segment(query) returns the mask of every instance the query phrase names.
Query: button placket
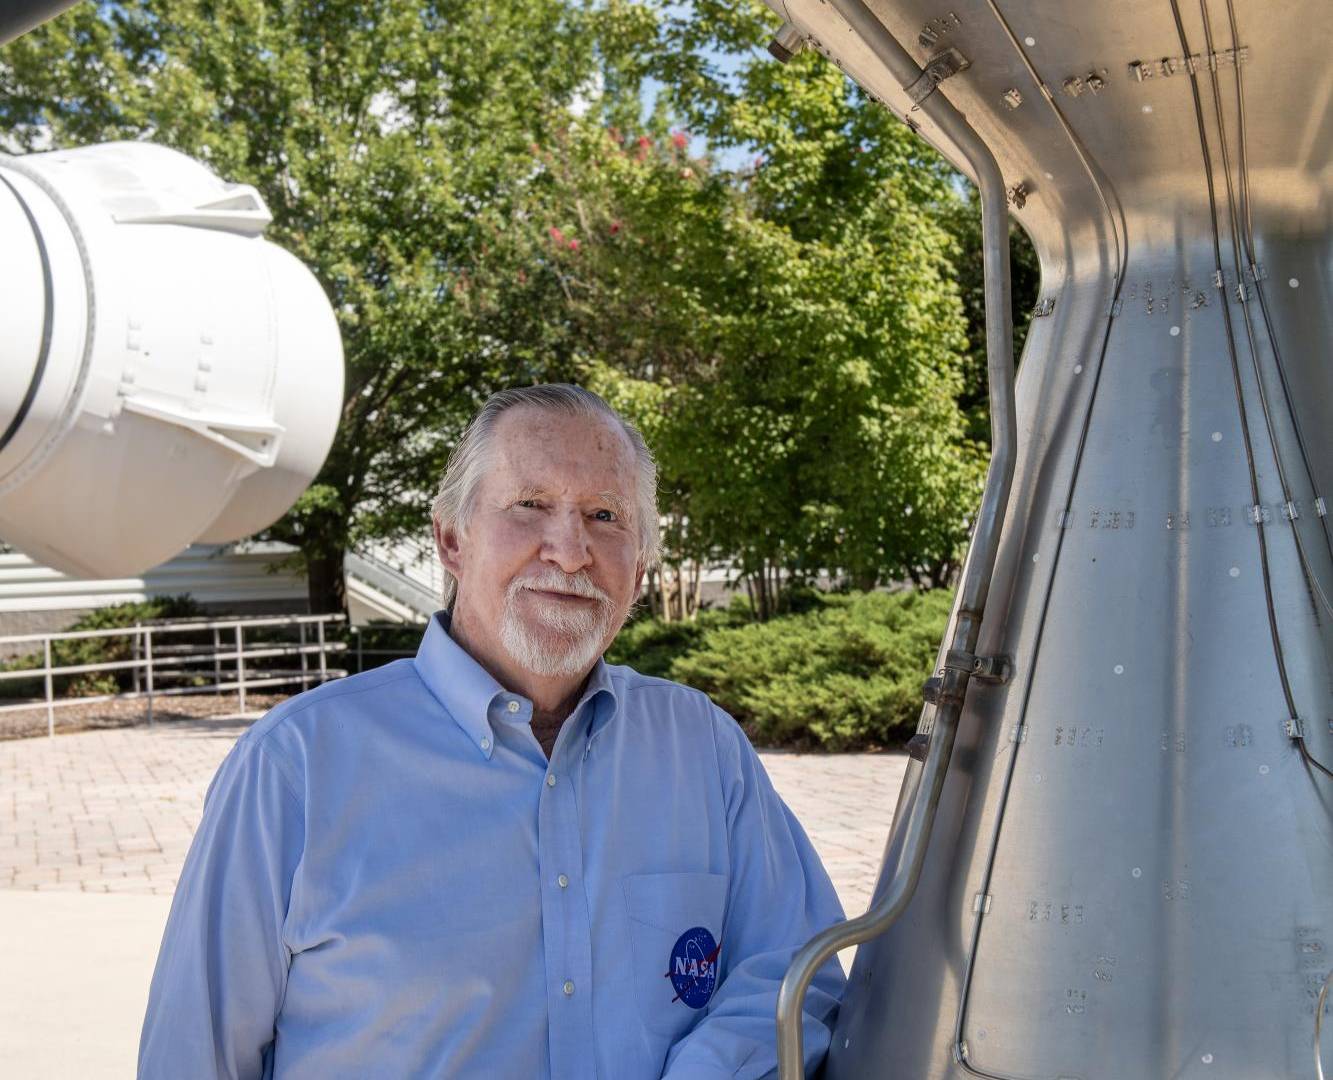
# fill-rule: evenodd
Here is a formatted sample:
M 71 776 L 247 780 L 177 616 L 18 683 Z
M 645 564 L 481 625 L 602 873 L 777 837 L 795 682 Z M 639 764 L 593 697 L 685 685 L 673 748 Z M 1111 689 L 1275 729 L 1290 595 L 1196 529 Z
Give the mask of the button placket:
M 583 872 L 582 832 L 575 783 L 569 770 L 560 775 L 547 767 L 537 808 L 545 964 L 550 981 L 549 1044 L 552 1076 L 584 1075 L 582 1053 L 593 1041 L 592 996 L 592 930 L 586 893 L 569 887 Z

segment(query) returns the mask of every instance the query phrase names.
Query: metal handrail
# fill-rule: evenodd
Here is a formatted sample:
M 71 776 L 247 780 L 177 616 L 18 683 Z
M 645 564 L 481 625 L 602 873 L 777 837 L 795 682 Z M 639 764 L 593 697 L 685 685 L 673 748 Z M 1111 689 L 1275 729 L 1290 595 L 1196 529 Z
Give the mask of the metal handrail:
M 1017 448 L 1007 202 L 1002 175 L 992 152 L 942 92 L 930 92 L 918 102 L 920 108 L 959 149 L 973 169 L 981 196 L 986 340 L 993 451 L 985 489 L 963 575 L 955 614 L 951 651 L 974 653 L 999 547 L 1000 534 L 1015 471 Z M 801 1080 L 805 1076 L 801 1006 L 817 970 L 840 950 L 883 934 L 907 907 L 919 881 L 971 673 L 957 665 L 946 665 L 938 695 L 927 755 L 908 813 L 900 859 L 885 891 L 864 915 L 827 929 L 805 945 L 793 959 L 779 991 L 776 1012 L 780 1080 Z M 862 0 L 829 0 L 834 8 L 906 90 L 926 74 Z
M 231 629 L 238 626 L 246 628 L 322 623 L 337 623 L 346 621 L 346 616 L 339 614 L 320 615 L 264 616 L 218 620 L 147 621 L 133 626 L 107 629 L 0 636 L 0 646 L 29 642 L 38 643 L 48 640 L 77 640 L 138 634 L 142 630 L 151 630 L 154 634 L 169 633 L 186 633 L 211 629 Z
M 326 614 L 141 623 L 130 627 L 0 637 L 0 646 L 40 642 L 42 665 L 0 672 L 0 681 L 42 679 L 45 698 L 0 705 L 0 714 L 46 707 L 48 736 L 54 737 L 56 708 L 118 700 L 147 700 L 149 725 L 154 724 L 154 698 L 199 693 L 237 692 L 240 712 L 246 712 L 246 690 L 262 687 L 295 684 L 304 687 L 348 674 L 343 668 L 329 668 L 328 653 L 346 653 L 347 643 L 327 639 L 326 626 L 347 621 L 342 614 Z M 53 664 L 52 643 L 129 636 L 135 653 L 134 659 L 60 665 Z M 57 699 L 54 692 L 54 677 L 125 670 L 134 674 L 134 690 Z M 184 670 L 190 664 L 212 662 L 212 682 L 202 686 L 158 689 L 155 679 L 199 673 Z M 245 630 L 294 626 L 300 631 L 300 642 L 264 642 L 257 648 L 245 648 Z M 185 643 L 164 655 L 154 655 L 154 640 L 174 634 L 196 634 L 202 631 L 213 631 L 213 649 Z M 300 668 L 247 675 L 246 662 L 281 657 L 298 657 Z M 234 665 L 235 680 L 224 681 L 223 662 Z M 223 648 L 221 631 L 230 630 L 232 640 Z M 307 628 L 315 626 L 316 643 L 308 643 Z M 318 670 L 311 670 L 308 657 L 318 656 Z M 140 672 L 145 676 L 146 692 L 139 689 Z M 192 647 L 202 651 L 181 652 Z

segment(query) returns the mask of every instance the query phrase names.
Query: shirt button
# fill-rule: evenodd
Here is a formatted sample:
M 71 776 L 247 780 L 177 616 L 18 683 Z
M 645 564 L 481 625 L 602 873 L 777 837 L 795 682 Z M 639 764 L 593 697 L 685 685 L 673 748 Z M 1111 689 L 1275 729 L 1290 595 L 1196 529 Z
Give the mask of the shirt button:
M 554 773 L 548 773 L 546 777 L 546 783 L 548 787 L 554 787 L 556 784 L 556 777 Z
M 568 887 L 569 883 L 568 877 L 564 874 L 560 874 L 557 879 L 559 887 L 563 889 Z
M 507 708 L 510 713 L 516 713 L 520 710 L 520 705 L 518 701 L 512 700 L 507 703 Z
M 574 992 L 575 988 L 573 981 L 569 980 L 566 980 L 563 985 L 562 989 L 566 996 L 572 996 Z
M 483 737 L 480 742 L 480 746 L 483 751 L 489 750 L 491 745 L 491 741 L 487 738 Z

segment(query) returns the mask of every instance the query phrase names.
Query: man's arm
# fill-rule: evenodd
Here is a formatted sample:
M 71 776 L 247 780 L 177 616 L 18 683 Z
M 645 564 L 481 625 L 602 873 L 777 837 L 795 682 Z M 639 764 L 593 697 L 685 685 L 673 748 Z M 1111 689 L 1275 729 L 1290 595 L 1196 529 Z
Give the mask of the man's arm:
M 139 1080 L 163 1078 L 258 1078 L 265 1074 L 274 1036 L 274 1024 L 285 990 L 290 958 L 282 940 L 293 875 L 303 849 L 305 824 L 302 804 L 292 783 L 260 739 L 245 737 L 231 750 L 209 789 L 204 812 L 178 883 L 151 986 L 139 1053 Z
M 731 881 L 721 946 L 722 978 L 703 1018 L 669 1053 L 664 1076 L 668 1080 L 753 1080 L 771 1074 L 777 1066 L 775 1013 L 778 989 L 795 952 L 818 932 L 844 917 L 834 889 L 805 833 L 778 796 L 752 747 L 734 721 L 719 709 L 714 726 L 727 797 Z M 831 958 L 818 972 L 804 1001 L 803 1030 L 807 1073 L 824 1059 L 845 979 L 836 958 Z

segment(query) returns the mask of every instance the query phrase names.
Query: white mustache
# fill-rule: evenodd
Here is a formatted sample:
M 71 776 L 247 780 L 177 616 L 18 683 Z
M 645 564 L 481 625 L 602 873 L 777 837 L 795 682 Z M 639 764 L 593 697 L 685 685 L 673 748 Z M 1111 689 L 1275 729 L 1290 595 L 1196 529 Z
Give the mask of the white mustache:
M 508 591 L 512 600 L 522 590 L 542 591 L 567 594 L 595 600 L 603 604 L 611 604 L 611 598 L 602 590 L 595 585 L 584 571 L 569 575 L 554 569 L 547 572 L 522 579 L 518 579 L 511 583 Z

